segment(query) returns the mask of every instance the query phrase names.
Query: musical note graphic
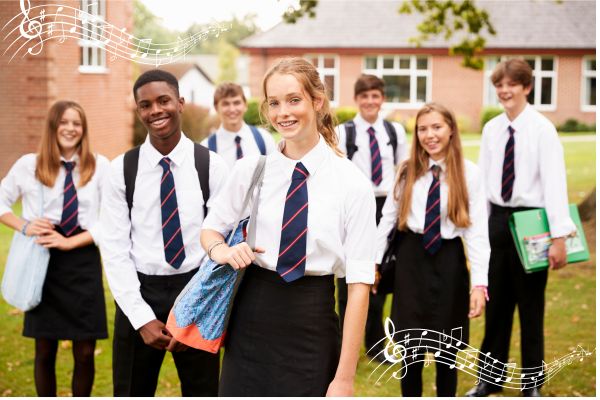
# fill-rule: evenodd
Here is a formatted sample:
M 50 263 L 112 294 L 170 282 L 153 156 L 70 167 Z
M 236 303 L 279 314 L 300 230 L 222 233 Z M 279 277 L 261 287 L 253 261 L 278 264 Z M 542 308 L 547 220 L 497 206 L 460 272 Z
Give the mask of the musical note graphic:
M 407 367 L 415 363 L 420 362 L 427 366 L 433 362 L 445 364 L 451 369 L 459 370 L 474 377 L 478 383 L 482 381 L 515 390 L 523 390 L 543 385 L 563 369 L 576 360 L 582 361 L 586 358 L 592 356 L 596 350 L 587 351 L 580 345 L 569 353 L 558 359 L 548 363 L 542 360 L 542 365 L 530 368 L 519 368 L 516 363 L 503 363 L 492 357 L 491 353 L 483 353 L 463 342 L 462 328 L 458 327 L 451 330 L 450 335 L 430 329 L 407 329 L 396 331 L 393 322 L 387 317 L 384 327 L 387 336 L 379 341 L 386 343 L 383 353 L 389 364 L 381 363 L 377 364 L 369 377 L 377 376 L 376 383 L 393 379 L 401 379 L 407 374 Z M 425 352 L 424 357 L 416 356 Z
M 47 4 L 32 6 L 29 0 L 20 0 L 21 13 L 16 15 L 3 26 L 2 31 L 8 31 L 3 40 L 11 41 L 3 53 L 13 52 L 9 62 L 17 55 L 37 55 L 41 53 L 46 40 L 57 39 L 59 44 L 64 43 L 68 39 L 83 40 L 103 49 L 110 54 L 111 62 L 118 58 L 133 61 L 137 63 L 157 66 L 185 60 L 186 55 L 199 43 L 230 29 L 229 27 L 215 26 L 184 38 L 178 36 L 176 42 L 168 43 L 153 43 L 151 38 L 138 38 L 126 32 L 126 28 L 119 28 L 109 23 L 99 16 L 84 10 L 66 5 L 56 4 Z M 90 3 L 87 9 L 98 4 Z

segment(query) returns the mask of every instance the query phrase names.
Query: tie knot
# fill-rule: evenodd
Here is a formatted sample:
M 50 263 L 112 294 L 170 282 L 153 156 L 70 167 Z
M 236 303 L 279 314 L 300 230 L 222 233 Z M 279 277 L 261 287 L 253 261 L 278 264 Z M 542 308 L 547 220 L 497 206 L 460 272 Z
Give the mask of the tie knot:
M 371 125 L 367 130 L 367 132 L 370 134 L 368 135 L 374 136 L 375 132 L 375 130 Z
M 438 180 L 441 169 L 439 165 L 433 165 L 431 168 L 432 176 L 433 174 L 434 179 Z
M 239 144 L 241 140 L 241 138 L 239 135 L 235 137 L 234 140 L 237 144 Z
M 161 159 L 159 163 L 163 169 L 164 171 L 170 170 L 170 166 L 171 160 L 167 157 L 165 157 Z
M 515 131 L 513 127 L 511 126 L 509 126 L 508 128 L 509 134 L 512 136 L 513 135 Z
M 295 167 L 292 176 L 292 180 L 303 180 L 307 178 L 308 178 L 309 172 L 301 162 L 298 162 Z
M 63 161 L 62 163 L 67 171 L 67 172 L 71 172 L 74 168 L 75 166 L 75 162 Z

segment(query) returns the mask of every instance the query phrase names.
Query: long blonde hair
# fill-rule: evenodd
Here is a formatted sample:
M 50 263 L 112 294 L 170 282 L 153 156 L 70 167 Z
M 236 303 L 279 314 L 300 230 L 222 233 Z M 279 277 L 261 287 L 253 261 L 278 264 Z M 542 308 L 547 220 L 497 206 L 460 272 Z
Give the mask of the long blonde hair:
M 42 135 L 40 144 L 37 155 L 35 177 L 44 185 L 50 187 L 54 186 L 61 164 L 59 147 L 57 133 L 60 122 L 64 113 L 68 109 L 73 109 L 78 112 L 81 119 L 83 133 L 78 147 L 80 180 L 78 186 L 83 186 L 89 182 L 94 174 L 96 165 L 96 160 L 90 150 L 87 120 L 83 108 L 77 103 L 73 101 L 58 101 L 53 104 L 49 110 L 47 118 L 46 129 Z
M 418 122 L 420 117 L 431 112 L 438 112 L 451 129 L 451 133 L 445 157 L 446 171 L 446 181 L 448 185 L 448 216 L 454 225 L 461 228 L 465 228 L 471 225 L 469 214 L 469 200 L 464 171 L 464 161 L 459 133 L 456 121 L 453 114 L 444 106 L 434 103 L 428 103 L 419 110 L 416 116 L 415 128 L 410 158 L 401 165 L 400 172 L 397 177 L 394 189 L 394 199 L 399 202 L 398 223 L 398 229 L 407 230 L 407 222 L 411 207 L 412 193 L 415 182 L 429 170 L 429 155 L 419 142 L 418 135 Z
M 305 91 L 313 102 L 318 99 L 323 99 L 323 104 L 320 110 L 316 111 L 317 130 L 323 137 L 326 143 L 334 150 L 336 154 L 342 157 L 343 153 L 338 148 L 338 139 L 335 130 L 335 119 L 330 109 L 330 104 L 323 84 L 315 67 L 305 59 L 297 57 L 291 57 L 280 60 L 268 70 L 263 79 L 263 97 L 260 107 L 261 113 L 266 120 L 268 115 L 267 108 L 268 106 L 266 86 L 269 78 L 276 74 L 291 74 L 299 81 Z

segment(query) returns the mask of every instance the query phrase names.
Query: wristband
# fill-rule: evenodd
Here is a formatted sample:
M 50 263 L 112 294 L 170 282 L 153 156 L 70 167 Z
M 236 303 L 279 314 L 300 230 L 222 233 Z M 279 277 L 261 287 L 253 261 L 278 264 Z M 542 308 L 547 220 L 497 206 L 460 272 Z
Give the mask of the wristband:
M 21 230 L 21 233 L 26 236 L 27 236 L 26 232 L 27 228 L 30 223 L 30 221 L 26 221 Z
M 212 243 L 209 247 L 207 251 L 208 258 L 214 261 L 214 259 L 212 259 L 211 254 L 212 250 L 216 247 L 220 245 L 224 244 L 224 241 L 220 240 L 222 241 L 217 241 Z
M 481 289 L 484 293 L 484 294 L 486 301 L 489 301 L 488 290 L 487 291 L 487 286 L 483 285 L 475 285 L 471 290 L 471 294 L 474 289 Z

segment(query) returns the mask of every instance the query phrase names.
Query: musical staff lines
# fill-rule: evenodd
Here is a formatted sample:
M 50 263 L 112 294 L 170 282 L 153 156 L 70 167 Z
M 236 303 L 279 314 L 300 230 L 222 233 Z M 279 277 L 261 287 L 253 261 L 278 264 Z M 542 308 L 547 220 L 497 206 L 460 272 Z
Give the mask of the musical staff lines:
M 41 53 L 46 42 L 50 40 L 56 40 L 61 44 L 67 39 L 79 40 L 88 45 L 92 45 L 105 49 L 110 55 L 110 60 L 113 61 L 119 58 L 143 64 L 158 66 L 184 60 L 186 55 L 199 43 L 210 37 L 217 37 L 230 28 L 222 26 L 214 26 L 208 29 L 183 38 L 179 37 L 175 42 L 167 43 L 153 43 L 152 38 L 138 38 L 127 32 L 126 28 L 118 28 L 99 17 L 80 9 L 61 4 L 45 4 L 32 7 L 29 0 L 20 0 L 21 13 L 15 16 L 3 26 L 2 32 L 8 32 L 2 39 L 10 42 L 3 54 L 12 54 L 9 63 L 15 56 L 37 55 Z
M 542 361 L 542 365 L 530 368 L 521 368 L 515 363 L 503 363 L 491 357 L 489 353 L 485 354 L 463 342 L 462 333 L 462 328 L 453 328 L 449 335 L 445 332 L 422 329 L 408 329 L 396 331 L 393 323 L 388 317 L 384 325 L 386 336 L 379 343 L 385 342 L 385 347 L 381 352 L 389 363 L 379 363 L 372 372 L 369 379 L 378 376 L 376 382 L 387 382 L 391 379 L 402 379 L 406 374 L 408 366 L 421 361 L 426 367 L 432 362 L 441 363 L 475 377 L 477 384 L 481 381 L 501 386 L 508 389 L 521 390 L 529 389 L 540 386 L 549 381 L 564 368 L 576 361 L 582 362 L 586 358 L 594 354 L 596 350 L 588 351 L 579 346 L 569 353 L 551 362 Z M 419 356 L 433 353 L 433 357 Z

